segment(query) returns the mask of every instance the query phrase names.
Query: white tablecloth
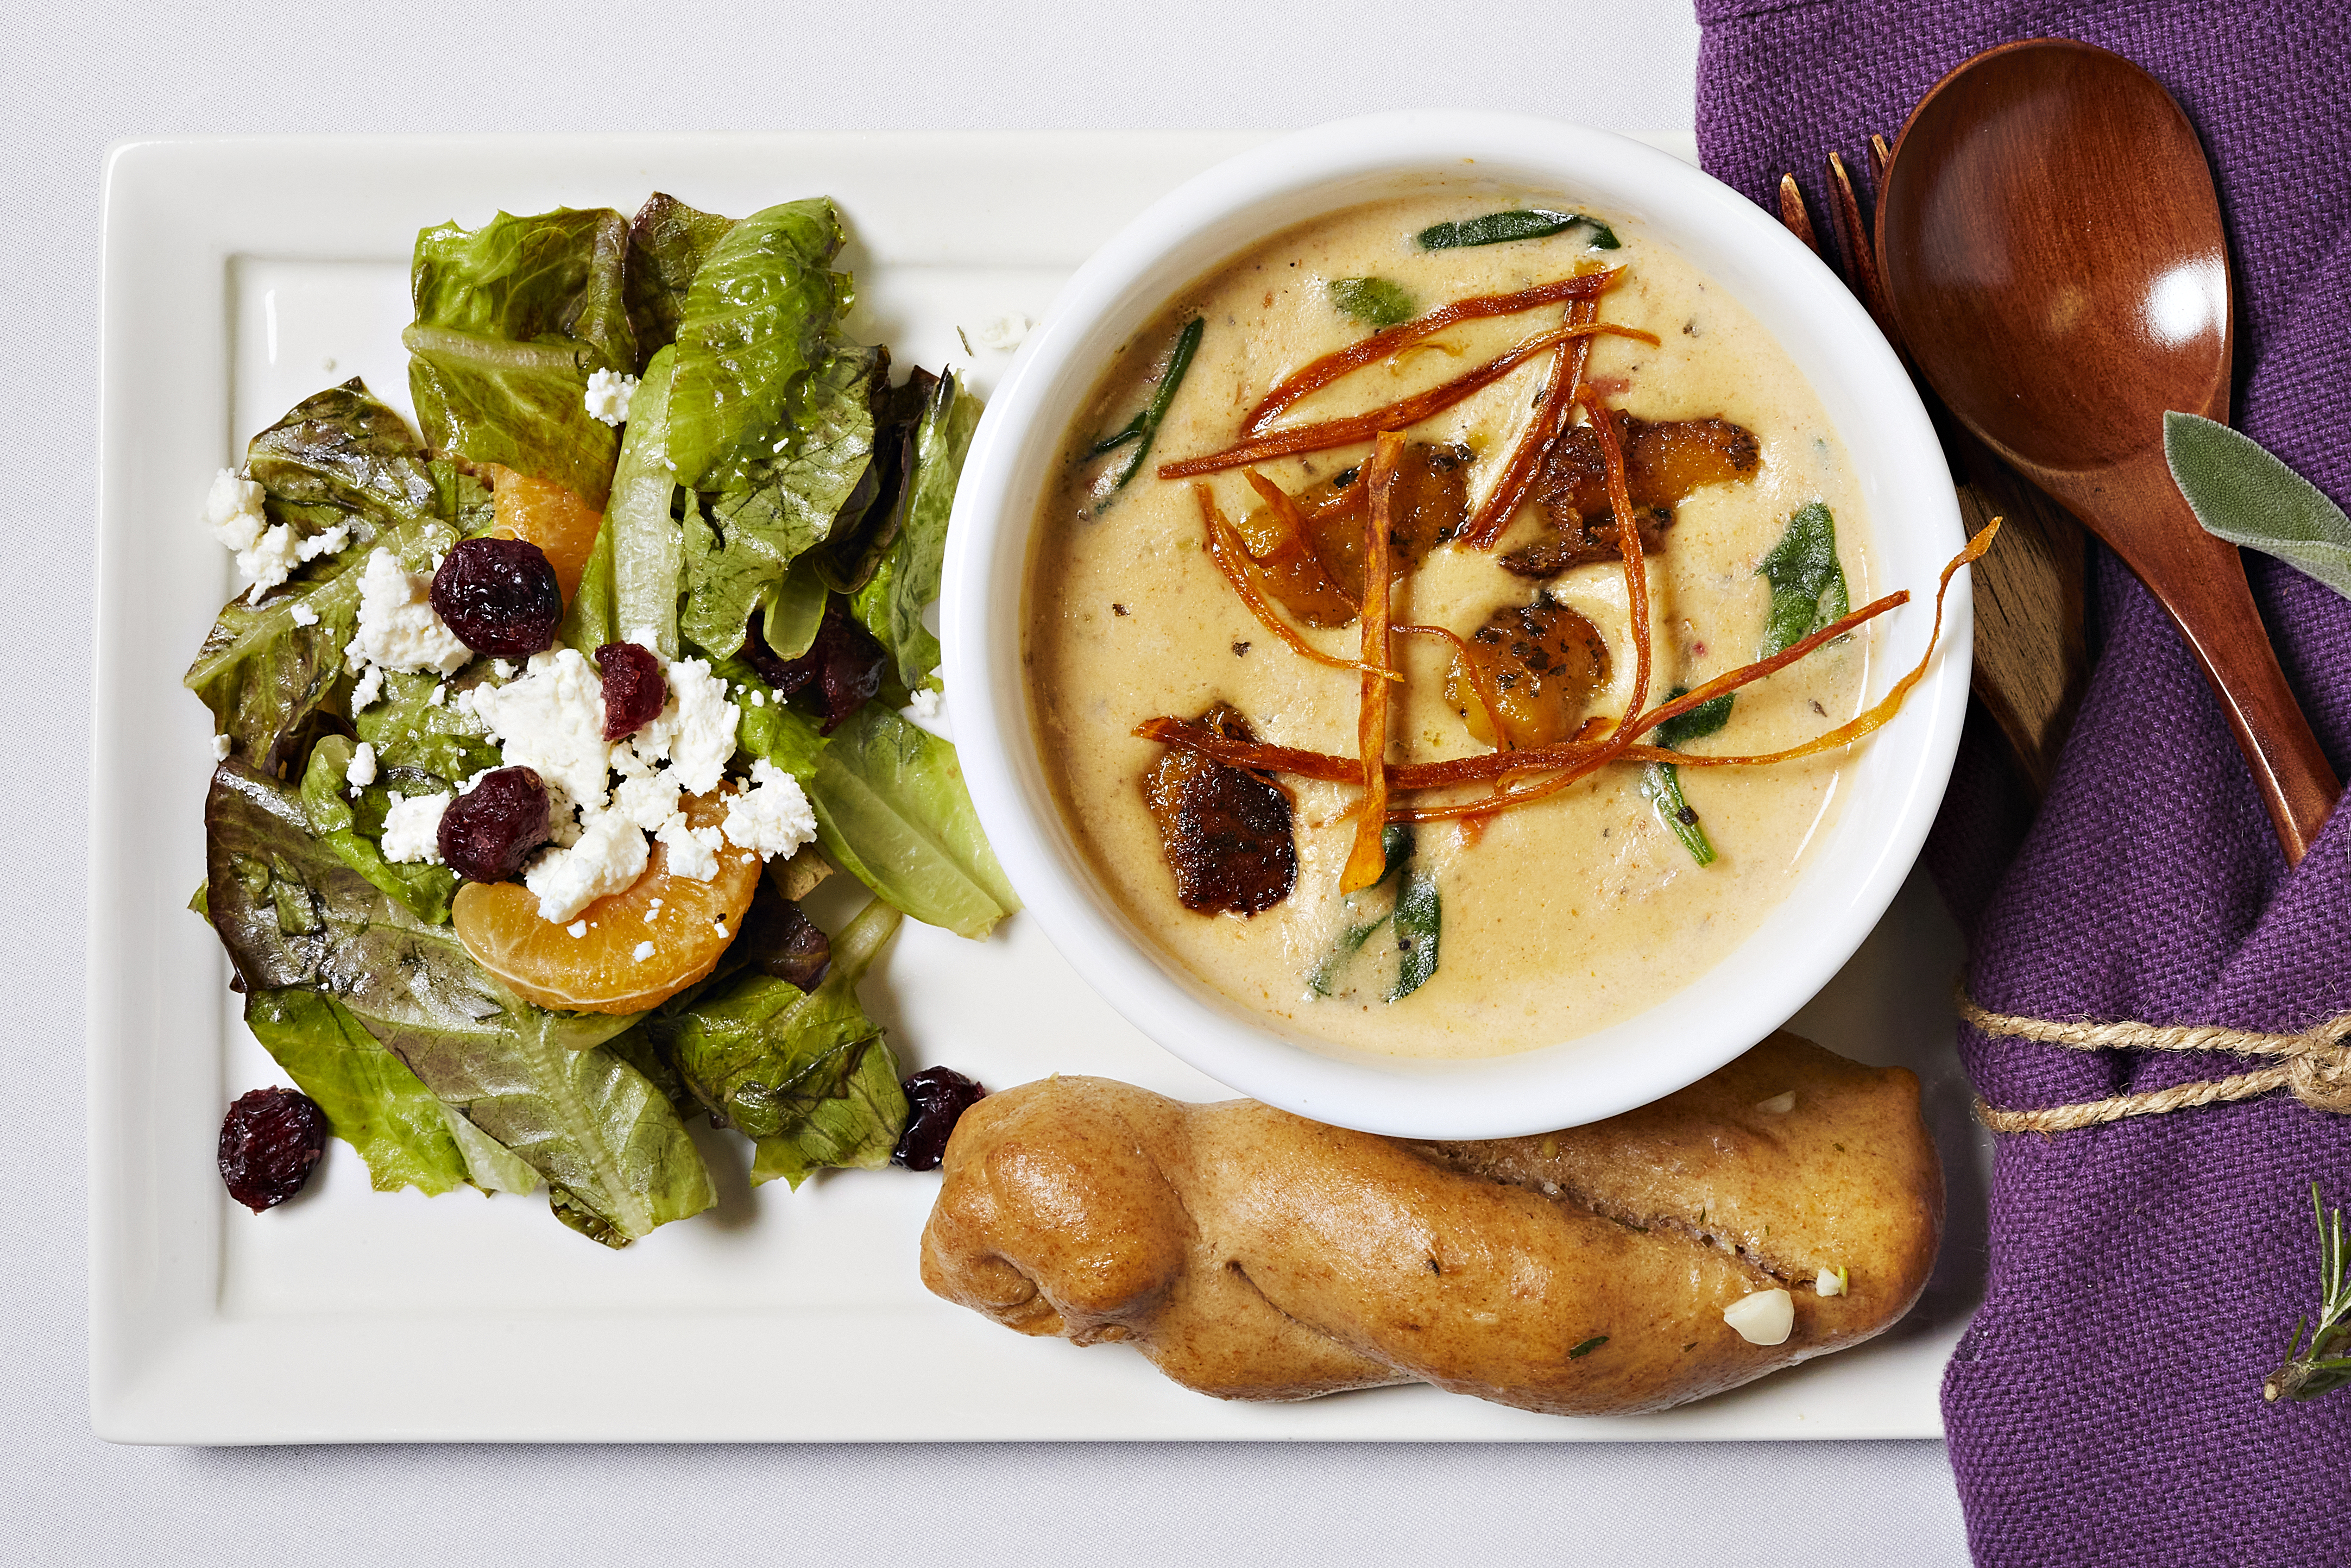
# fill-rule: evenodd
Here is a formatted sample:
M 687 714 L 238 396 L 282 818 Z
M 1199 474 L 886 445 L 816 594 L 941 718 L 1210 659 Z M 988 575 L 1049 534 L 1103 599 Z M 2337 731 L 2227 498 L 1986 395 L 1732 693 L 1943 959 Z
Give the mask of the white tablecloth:
M 0 898 L 0 946 L 19 999 L 4 1012 L 11 1125 L 0 1146 L 7 1246 L 0 1285 L 0 1561 L 31 1563 L 412 1564 L 423 1558 L 517 1568 L 745 1555 L 797 1563 L 1332 1563 L 1501 1559 L 1719 1564 L 1788 1553 L 1848 1567 L 1965 1562 L 1959 1516 L 1940 1444 L 1485 1447 L 372 1448 L 211 1451 L 115 1448 L 90 1437 L 86 1419 L 82 1044 L 85 846 L 89 839 L 87 666 L 101 153 L 113 139 L 152 133 L 891 128 L 1285 128 L 1374 109 L 1437 106 L 1521 109 L 1628 130 L 1689 124 L 1698 31 L 1683 0 L 1582 0 L 1439 13 L 1384 0 L 1293 8 L 1225 0 L 1182 7 L 956 4 L 786 5 L 520 4 L 446 11 L 359 5 L 226 7 L 14 3 L 0 31 L 0 178 L 6 366 L 0 372 L 0 507 L 16 555 L 1 576 L 0 692 L 19 761 L 0 819 L 8 879 Z

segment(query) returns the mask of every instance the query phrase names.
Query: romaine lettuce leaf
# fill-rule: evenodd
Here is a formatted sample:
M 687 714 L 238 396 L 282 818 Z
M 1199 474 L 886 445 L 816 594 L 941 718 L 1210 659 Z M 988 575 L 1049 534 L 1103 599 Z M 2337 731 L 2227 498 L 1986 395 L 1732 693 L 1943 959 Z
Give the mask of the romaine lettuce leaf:
M 322 844 L 298 797 L 232 760 L 216 768 L 206 805 L 209 914 L 248 992 L 294 987 L 333 997 L 440 1099 L 543 1175 L 555 1193 L 559 1216 L 617 1246 L 710 1206 L 716 1196 L 707 1169 L 667 1098 L 637 1070 L 601 1045 L 630 1026 L 630 1016 L 555 1014 L 521 1001 L 471 961 L 450 927 L 423 924 Z
M 332 734 L 315 745 L 299 790 L 303 805 L 321 841 L 346 864 L 428 925 L 446 924 L 456 888 L 456 875 L 444 866 L 423 863 L 397 863 L 385 861 L 379 847 L 392 788 L 407 782 L 403 794 L 435 793 L 445 782 L 379 766 L 378 782 L 353 791 L 346 785 L 347 772 L 357 746 L 348 737 Z
M 641 365 L 649 367 L 654 354 L 675 340 L 688 290 L 705 256 L 735 225 L 735 219 L 701 212 L 658 192 L 648 199 L 631 224 L 625 285 L 626 302 Z
M 950 373 L 936 382 L 916 428 L 913 465 L 901 488 L 893 536 L 875 574 L 856 591 L 852 612 L 891 654 L 898 679 L 910 692 L 927 684 L 940 659 L 940 644 L 921 621 L 925 608 L 938 597 L 946 535 L 958 476 L 981 411 L 980 402 Z
M 265 488 L 272 516 L 310 536 L 348 522 L 353 536 L 344 549 L 299 566 L 290 582 L 256 607 L 240 596 L 225 607 L 183 679 L 214 714 L 216 730 L 229 737 L 236 757 L 280 779 L 300 768 L 328 716 L 340 712 L 349 689 L 344 649 L 356 632 L 361 564 L 375 547 L 391 549 L 412 571 L 425 568 L 434 550 L 488 521 L 486 494 L 475 480 L 427 457 L 395 413 L 352 382 L 307 399 L 249 444 L 247 468 Z
M 638 361 L 623 295 L 629 225 L 617 212 L 561 210 L 528 218 L 501 214 L 478 230 L 449 224 L 420 232 L 411 268 L 415 319 L 406 330 L 412 394 L 426 438 L 435 448 L 565 485 L 600 511 L 605 504 L 618 439 L 614 431 L 587 413 L 583 393 L 592 371 L 634 371 Z
M 615 579 L 615 533 L 609 512 L 597 530 L 597 536 L 556 636 L 559 644 L 578 650 L 593 664 L 597 649 L 622 638 L 617 627 Z
M 749 616 L 776 595 L 793 560 L 826 538 L 870 464 L 872 449 L 872 383 L 879 351 L 843 344 L 804 380 L 803 393 L 782 423 L 766 427 L 774 454 L 751 465 L 745 486 L 722 491 L 684 519 L 684 555 L 686 598 L 679 623 L 683 636 L 715 655 L 730 655 L 741 647 Z M 682 349 L 669 407 L 673 455 L 677 452 L 685 365 Z
M 908 722 L 878 702 L 869 702 L 834 732 L 817 755 L 812 773 L 803 783 L 819 822 L 820 845 L 832 861 L 906 915 L 971 938 L 983 938 L 998 921 L 1020 905 L 979 829 L 952 744 Z
M 833 941 L 831 967 L 812 992 L 749 967 L 696 997 L 690 1006 L 674 1013 L 664 1008 L 646 1019 L 644 1027 L 703 1103 L 761 1145 L 755 1181 L 784 1174 L 796 1187 L 810 1170 L 828 1166 L 876 1166 L 885 1162 L 908 1114 L 893 1055 L 858 1003 L 854 988 L 901 921 L 899 913 L 877 898 Z
M 831 743 L 821 733 L 817 720 L 792 707 L 769 686 L 747 660 L 739 655 L 714 663 L 713 673 L 728 682 L 740 699 L 755 689 L 764 700 L 757 706 L 738 699 L 737 747 L 747 757 L 764 758 L 794 776 L 805 787 L 815 778 L 820 754 Z
M 679 656 L 677 623 L 683 549 L 682 526 L 674 509 L 679 487 L 668 458 L 669 396 L 674 371 L 674 350 L 666 348 L 653 356 L 631 402 L 630 417 L 616 466 L 613 486 L 601 534 L 612 541 L 615 626 L 622 638 L 646 629 L 655 633 L 655 648 L 666 659 Z
M 457 706 L 455 696 L 481 681 L 484 672 L 478 664 L 446 681 L 431 673 L 387 673 L 382 677 L 382 697 L 357 714 L 352 723 L 360 739 L 374 746 L 381 769 L 416 768 L 450 786 L 502 763 L 502 752 L 489 738 L 483 721 Z M 448 695 L 438 704 L 432 700 L 434 691 L 445 685 Z
M 319 1104 L 333 1133 L 352 1145 L 365 1162 L 374 1189 L 388 1191 L 412 1186 L 434 1196 L 471 1179 L 471 1169 L 441 1103 L 396 1056 L 384 1049 L 329 995 L 291 988 L 252 991 L 246 997 L 245 1017 L 255 1036 L 302 1092 Z
M 845 237 L 831 201 L 819 197 L 771 206 L 739 223 L 711 246 L 694 273 L 676 325 L 676 370 L 671 397 L 671 454 L 680 483 L 701 492 L 758 487 L 760 467 L 777 455 L 776 434 L 792 425 L 806 380 L 837 352 L 834 329 L 854 297 L 851 277 L 826 269 Z

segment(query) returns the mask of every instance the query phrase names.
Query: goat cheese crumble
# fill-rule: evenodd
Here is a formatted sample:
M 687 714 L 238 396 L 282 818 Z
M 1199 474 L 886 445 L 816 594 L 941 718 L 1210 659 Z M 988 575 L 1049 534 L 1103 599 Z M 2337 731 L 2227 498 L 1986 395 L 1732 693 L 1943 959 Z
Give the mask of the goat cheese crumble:
M 203 515 L 203 522 L 226 549 L 240 553 L 251 549 L 269 527 L 264 507 L 265 492 L 263 486 L 225 469 L 219 470 L 208 491 Z
M 318 624 L 320 618 L 316 611 L 306 602 L 297 602 L 290 608 L 289 616 L 294 625 L 307 627 Z
M 640 383 L 638 377 L 615 372 L 607 369 L 599 369 L 591 372 L 584 394 L 586 411 L 592 418 L 616 427 L 626 420 L 634 392 Z
M 394 792 L 384 821 L 380 847 L 385 860 L 398 863 L 443 863 L 436 841 L 442 816 L 455 797 L 445 791 L 410 798 Z
M 569 922 L 595 900 L 626 889 L 643 873 L 650 855 L 643 831 L 618 812 L 600 810 L 588 813 L 576 843 L 542 852 L 525 871 L 525 886 L 538 898 L 540 917 L 557 925 Z
M 360 789 L 373 784 L 378 777 L 378 759 L 375 748 L 371 743 L 360 742 L 356 747 L 347 768 L 346 782 L 353 788 L 354 794 Z
M 214 737 L 213 748 L 216 761 L 226 759 L 232 748 L 231 737 L 225 734 L 217 734 Z
M 390 550 L 379 548 L 369 556 L 360 581 L 360 599 L 356 634 L 344 652 L 354 660 L 394 671 L 432 670 L 445 675 L 455 671 L 472 657 L 471 651 L 453 633 L 430 605 L 430 580 L 406 571 Z
M 811 808 L 796 777 L 761 758 L 752 764 L 751 789 L 731 799 L 722 826 L 726 841 L 766 858 L 787 856 L 817 837 L 817 825 Z

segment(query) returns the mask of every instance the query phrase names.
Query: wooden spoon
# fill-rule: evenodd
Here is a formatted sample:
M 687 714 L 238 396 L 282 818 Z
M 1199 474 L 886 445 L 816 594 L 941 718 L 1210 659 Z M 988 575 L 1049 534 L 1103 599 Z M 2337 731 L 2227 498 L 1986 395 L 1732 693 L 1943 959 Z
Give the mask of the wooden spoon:
M 2175 409 L 2228 421 L 2233 323 L 2225 237 L 2210 169 L 2189 120 L 2154 78 L 2122 57 L 2072 40 L 2032 40 L 1986 51 L 1948 74 L 1914 111 L 1896 143 L 1876 209 L 1877 247 L 1893 310 L 1915 362 L 1960 422 L 2115 549 L 2169 612 L 2221 702 L 2291 865 L 2300 861 L 2321 829 L 2341 787 L 2284 679 L 2251 594 L 2237 548 L 2203 532 L 2169 475 L 2162 445 L 2162 413 Z

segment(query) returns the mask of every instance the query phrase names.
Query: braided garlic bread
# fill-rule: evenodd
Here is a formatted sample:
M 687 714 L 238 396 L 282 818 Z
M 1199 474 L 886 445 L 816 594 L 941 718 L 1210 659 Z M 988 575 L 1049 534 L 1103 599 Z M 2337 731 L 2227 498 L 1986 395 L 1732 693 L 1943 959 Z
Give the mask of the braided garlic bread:
M 1414 1380 L 1548 1414 L 1591 1415 L 1649 1411 L 1705 1396 L 1878 1333 L 1900 1318 L 1924 1287 L 1940 1236 L 1942 1182 L 1910 1072 L 1861 1065 L 1782 1032 L 1688 1089 L 1609 1121 L 1534 1138 L 1421 1145 L 1323 1126 L 1249 1101 L 1189 1105 L 1105 1079 L 1052 1078 L 990 1096 L 964 1115 L 945 1155 L 943 1187 L 923 1238 L 922 1277 L 930 1290 L 1025 1333 L 1134 1343 L 1176 1382 L 1220 1397 L 1285 1400 Z M 1792 1325 L 1774 1344 L 1776 1297 L 1723 1316 L 1741 1300 L 1782 1288 L 1792 1296 Z

